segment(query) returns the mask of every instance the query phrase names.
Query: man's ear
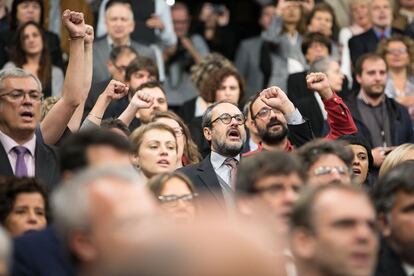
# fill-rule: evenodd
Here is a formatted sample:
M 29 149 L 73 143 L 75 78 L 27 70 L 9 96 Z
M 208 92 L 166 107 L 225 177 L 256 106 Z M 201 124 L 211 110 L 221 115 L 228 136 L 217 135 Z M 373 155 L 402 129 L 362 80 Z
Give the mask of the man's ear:
M 381 233 L 385 238 L 389 237 L 391 234 L 391 228 L 390 221 L 390 217 L 383 213 L 379 213 L 377 217 L 378 226 Z
M 131 154 L 130 157 L 131 162 L 134 166 L 139 167 L 139 158 L 137 153 L 133 153 L 135 154 Z
M 204 127 L 203 130 L 204 137 L 205 137 L 207 141 L 211 141 L 212 139 L 211 129 L 207 127 Z
M 308 229 L 300 228 L 293 231 L 291 241 L 291 245 L 292 251 L 293 253 L 301 258 L 308 260 L 312 259 L 315 253 L 316 247 L 316 242 L 315 237 Z
M 70 234 L 69 241 L 68 240 L 70 250 L 83 262 L 87 263 L 92 262 L 96 259 L 97 253 L 91 241 L 89 236 L 86 234 L 78 232 Z
M 362 80 L 360 75 L 357 74 L 356 77 L 357 83 L 360 84 L 361 84 Z

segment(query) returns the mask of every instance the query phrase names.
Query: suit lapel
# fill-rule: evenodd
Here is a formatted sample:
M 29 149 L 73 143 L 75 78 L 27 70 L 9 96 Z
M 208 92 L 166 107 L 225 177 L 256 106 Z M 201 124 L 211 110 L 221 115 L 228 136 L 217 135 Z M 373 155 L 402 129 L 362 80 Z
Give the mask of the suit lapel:
M 0 175 L 4 175 L 11 176 L 13 175 L 13 171 L 6 152 L 4 149 L 3 145 L 0 142 Z
M 219 203 L 224 207 L 225 207 L 224 202 L 224 198 L 222 193 L 220 184 L 219 184 L 217 176 L 210 161 L 210 155 L 208 155 L 200 164 L 200 165 L 197 169 L 198 173 L 197 174 L 200 179 L 204 184 L 205 186 Z

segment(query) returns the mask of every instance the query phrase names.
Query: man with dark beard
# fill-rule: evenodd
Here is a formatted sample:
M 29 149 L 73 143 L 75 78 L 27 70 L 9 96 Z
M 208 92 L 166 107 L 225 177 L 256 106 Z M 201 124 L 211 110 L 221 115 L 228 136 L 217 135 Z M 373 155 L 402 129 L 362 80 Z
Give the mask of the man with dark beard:
M 413 126 L 408 112 L 406 108 L 384 94 L 385 87 L 387 80 L 387 68 L 384 60 L 380 55 L 370 53 L 360 57 L 356 64 L 355 72 L 357 81 L 361 87 L 359 92 L 348 100 L 348 104 L 359 131 L 370 144 L 374 161 L 374 167 L 380 167 L 386 155 L 396 146 L 406 143 L 413 143 L 414 139 Z
M 196 189 L 199 194 L 217 202 L 222 207 L 228 207 L 233 205 L 233 201 L 235 178 L 238 164 L 240 160 L 240 153 L 246 139 L 246 134 L 244 125 L 245 121 L 245 117 L 236 105 L 228 102 L 217 102 L 207 108 L 202 117 L 202 125 L 204 136 L 210 145 L 211 153 L 203 160 L 199 163 L 194 165 L 181 168 L 180 171 L 190 178 Z
M 283 91 L 279 88 L 274 86 L 264 90 L 253 99 L 250 107 L 252 116 L 253 124 L 257 129 L 261 142 L 257 150 L 244 154 L 247 156 L 264 150 L 269 151 L 277 150 L 290 151 L 295 147 L 299 147 L 314 138 L 311 127 L 309 122 L 304 119 L 298 110 Z M 315 91 L 319 94 L 322 100 L 326 111 L 328 115 L 328 124 L 330 129 L 328 135 L 324 138 L 331 139 L 335 139 L 341 135 L 351 134 L 357 131 L 350 112 L 340 97 L 333 92 L 330 86 L 326 75 L 322 73 L 311 73 L 306 76 L 307 85 L 310 90 Z

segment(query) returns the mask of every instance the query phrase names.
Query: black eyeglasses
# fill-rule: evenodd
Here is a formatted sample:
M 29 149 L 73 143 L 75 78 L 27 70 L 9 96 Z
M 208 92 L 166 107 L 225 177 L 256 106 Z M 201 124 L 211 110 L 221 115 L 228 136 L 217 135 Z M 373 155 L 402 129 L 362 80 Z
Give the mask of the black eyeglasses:
M 266 119 L 270 116 L 272 109 L 276 114 L 276 112 L 280 112 L 279 110 L 270 108 L 262 108 L 259 112 L 255 114 L 252 118 L 254 121 L 258 116 L 261 119 Z
M 244 124 L 246 119 L 245 118 L 243 114 L 237 114 L 233 116 L 227 113 L 225 113 L 223 114 L 211 122 L 210 125 L 211 125 L 215 122 L 219 120 L 224 124 L 228 125 L 229 124 L 230 124 L 233 118 L 235 119 L 238 125 L 242 125 Z
M 174 207 L 178 205 L 178 201 L 181 200 L 185 202 L 189 202 L 195 199 L 198 195 L 197 193 L 192 193 L 188 194 L 185 194 L 180 196 L 171 194 L 173 195 L 158 196 L 158 200 L 164 205 L 170 207 Z

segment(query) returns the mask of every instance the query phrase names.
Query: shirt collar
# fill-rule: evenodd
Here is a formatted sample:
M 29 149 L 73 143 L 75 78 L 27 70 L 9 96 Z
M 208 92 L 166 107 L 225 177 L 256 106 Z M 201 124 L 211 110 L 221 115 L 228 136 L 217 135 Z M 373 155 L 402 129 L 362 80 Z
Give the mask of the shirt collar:
M 114 42 L 110 37 L 109 35 L 106 36 L 107 42 L 111 49 L 114 45 Z M 127 46 L 131 46 L 131 40 L 129 39 L 126 45 Z
M 390 38 L 391 36 L 391 29 L 392 28 L 388 27 L 383 31 L 375 27 L 373 27 L 373 29 L 377 38 L 381 38 L 381 36 L 384 36 L 386 38 Z
M 404 262 L 403 264 L 403 268 L 407 275 L 414 275 L 414 265 L 409 264 Z
M 0 141 L 2 144 L 7 154 L 9 154 L 15 146 L 23 146 L 27 148 L 32 156 L 34 156 L 35 152 L 36 142 L 36 135 L 34 134 L 31 139 L 27 142 L 21 145 L 17 144 L 13 139 L 1 131 L 0 132 Z
M 358 99 L 363 102 L 363 103 L 367 105 L 372 106 L 369 102 L 367 98 L 366 97 L 366 96 L 362 91 L 361 89 L 357 96 L 357 100 Z M 382 102 L 381 100 L 381 103 L 384 103 L 385 97 L 384 95 Z
M 210 160 L 214 169 L 215 170 L 216 170 L 222 166 L 224 162 L 228 157 L 223 156 L 213 151 L 211 151 L 211 153 Z M 236 159 L 239 163 L 240 161 L 240 154 L 239 154 L 236 156 L 232 158 Z

